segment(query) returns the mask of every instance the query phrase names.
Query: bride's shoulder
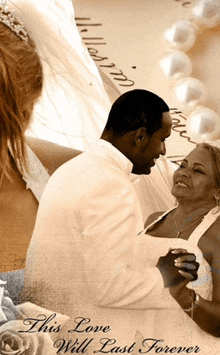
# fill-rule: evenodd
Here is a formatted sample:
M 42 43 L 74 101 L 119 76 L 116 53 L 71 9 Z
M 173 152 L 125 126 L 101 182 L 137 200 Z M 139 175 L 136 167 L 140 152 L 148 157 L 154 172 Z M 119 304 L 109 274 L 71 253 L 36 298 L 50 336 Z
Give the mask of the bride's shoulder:
M 28 145 L 31 149 L 36 155 L 43 165 L 47 170 L 50 175 L 59 167 L 63 164 L 81 153 L 81 151 L 59 145 L 48 141 L 33 137 L 27 137 L 27 141 Z
M 220 232 L 219 234 L 220 226 L 220 218 L 219 216 L 216 220 L 207 231 L 201 238 L 198 245 L 203 252 L 204 256 L 206 255 L 206 259 L 209 263 L 213 269 L 212 271 L 212 275 L 214 279 L 214 280 L 218 279 L 219 284 L 220 286 L 220 262 L 219 264 L 220 256 Z M 219 287 L 218 294 L 220 289 Z
M 207 232 L 209 235 L 210 236 L 217 240 L 218 240 L 219 244 L 220 242 L 220 232 L 219 234 L 220 226 L 220 215 L 211 226 Z
M 216 254 L 218 250 L 219 256 L 220 254 L 220 232 L 219 234 L 220 226 L 220 217 L 218 217 L 215 221 L 210 227 L 203 235 L 200 240 L 201 248 L 204 248 L 205 250 L 205 251 L 213 253 L 213 252 Z

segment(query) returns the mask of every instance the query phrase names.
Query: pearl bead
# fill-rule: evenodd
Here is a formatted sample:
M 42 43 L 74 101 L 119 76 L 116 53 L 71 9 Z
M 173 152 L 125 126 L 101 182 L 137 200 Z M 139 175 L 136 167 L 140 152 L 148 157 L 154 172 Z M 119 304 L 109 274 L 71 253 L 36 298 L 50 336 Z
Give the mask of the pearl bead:
M 189 50 L 194 44 L 196 40 L 196 30 L 192 23 L 190 21 L 186 20 L 181 20 L 173 24 L 171 28 L 167 29 L 164 34 L 164 37 L 171 47 L 171 48 L 178 49 L 184 51 L 184 52 Z
M 177 98 L 179 107 L 185 112 L 188 112 L 193 110 L 198 104 L 205 103 L 207 95 L 207 91 L 205 85 L 199 80 L 195 78 L 189 77 L 182 79 L 177 82 L 174 90 L 176 97 Z
M 194 20 L 200 24 L 210 28 L 217 26 L 220 22 L 220 4 L 218 0 L 199 0 L 192 9 L 193 17 L 194 15 Z
M 198 143 L 203 142 L 209 140 L 215 140 L 219 138 L 220 138 L 220 118 L 218 114 L 209 108 L 203 106 L 199 106 L 188 116 L 186 126 L 187 132 L 194 141 Z
M 160 65 L 163 72 L 167 79 L 172 80 L 178 80 L 182 78 L 190 76 L 192 71 L 192 64 L 190 59 L 185 53 L 181 51 L 173 50 L 174 51 L 167 52 L 164 57 L 160 62 Z

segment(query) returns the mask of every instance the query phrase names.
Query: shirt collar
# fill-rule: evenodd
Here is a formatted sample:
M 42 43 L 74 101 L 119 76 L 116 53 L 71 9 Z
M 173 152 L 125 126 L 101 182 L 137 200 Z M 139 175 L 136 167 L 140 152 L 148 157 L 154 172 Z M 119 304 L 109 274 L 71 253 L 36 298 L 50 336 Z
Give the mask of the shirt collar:
M 131 161 L 115 147 L 109 142 L 105 140 L 101 139 L 99 139 L 95 144 L 96 148 L 98 144 L 98 148 L 96 152 L 97 153 L 100 155 L 104 155 L 103 154 L 102 150 L 100 150 L 100 146 L 104 148 L 105 155 L 106 155 L 110 158 L 114 159 L 118 164 L 121 169 L 128 175 L 130 175 L 132 171 L 133 167 L 133 165 Z M 92 144 L 93 146 L 94 148 L 94 144 Z

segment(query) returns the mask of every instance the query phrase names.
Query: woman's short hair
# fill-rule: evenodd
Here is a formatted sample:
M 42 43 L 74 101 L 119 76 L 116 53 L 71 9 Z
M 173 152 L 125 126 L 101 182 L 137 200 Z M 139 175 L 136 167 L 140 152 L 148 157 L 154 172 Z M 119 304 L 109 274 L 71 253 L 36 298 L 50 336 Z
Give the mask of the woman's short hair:
M 220 146 L 218 147 L 213 144 L 205 143 L 200 143 L 196 146 L 198 147 L 202 147 L 208 150 L 210 154 L 211 157 L 214 174 L 217 186 L 219 186 L 220 188 Z
M 106 131 L 112 131 L 117 135 L 121 136 L 131 131 L 134 131 L 142 127 L 145 127 L 147 132 L 150 136 L 156 131 L 162 127 L 162 116 L 163 112 L 168 112 L 169 108 L 162 98 L 151 92 L 146 90 L 139 89 L 135 89 L 127 92 L 121 95 L 114 103 L 111 108 L 105 128 Z
M 28 43 L 21 39 L 5 25 L 0 22 L 0 156 L 1 164 L 7 176 L 10 177 L 11 163 L 9 148 L 17 168 L 21 173 L 28 168 L 28 164 L 26 156 L 25 131 L 29 123 L 33 109 L 33 105 L 40 95 L 42 90 L 43 78 L 42 66 L 38 55 L 36 51 L 34 42 L 29 38 Z

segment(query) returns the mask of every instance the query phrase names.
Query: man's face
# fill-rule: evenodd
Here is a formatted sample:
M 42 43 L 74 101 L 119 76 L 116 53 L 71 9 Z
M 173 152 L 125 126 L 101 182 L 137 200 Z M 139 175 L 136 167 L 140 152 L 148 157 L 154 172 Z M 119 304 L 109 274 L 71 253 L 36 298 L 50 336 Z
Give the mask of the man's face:
M 165 155 L 166 151 L 165 140 L 170 136 L 172 125 L 172 120 L 169 112 L 164 112 L 162 118 L 162 126 L 159 130 L 155 131 L 153 135 L 149 137 L 148 135 L 143 138 L 134 149 L 133 160 L 132 158 L 133 168 L 132 172 L 135 174 L 150 174 L 151 168 L 155 165 L 155 161 L 159 158 L 160 154 Z

